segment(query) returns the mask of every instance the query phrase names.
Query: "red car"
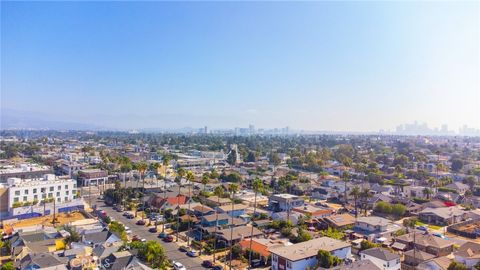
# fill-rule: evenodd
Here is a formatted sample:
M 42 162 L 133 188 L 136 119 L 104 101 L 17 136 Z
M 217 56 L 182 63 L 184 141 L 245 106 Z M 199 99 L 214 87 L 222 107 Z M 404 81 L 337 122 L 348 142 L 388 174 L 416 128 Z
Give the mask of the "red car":
M 165 242 L 173 242 L 174 239 L 173 236 L 169 235 L 167 236 L 163 239 Z

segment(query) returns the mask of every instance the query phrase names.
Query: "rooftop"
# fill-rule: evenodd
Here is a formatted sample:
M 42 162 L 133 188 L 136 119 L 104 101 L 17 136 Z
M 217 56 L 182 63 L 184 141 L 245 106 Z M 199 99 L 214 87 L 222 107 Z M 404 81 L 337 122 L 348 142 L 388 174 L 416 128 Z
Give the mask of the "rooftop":
M 322 237 L 303 242 L 288 246 L 276 248 L 271 249 L 270 252 L 287 259 L 291 261 L 296 261 L 307 258 L 311 257 L 316 256 L 319 250 L 332 251 L 352 246 L 345 242 L 337 240 L 332 238 L 326 237 Z

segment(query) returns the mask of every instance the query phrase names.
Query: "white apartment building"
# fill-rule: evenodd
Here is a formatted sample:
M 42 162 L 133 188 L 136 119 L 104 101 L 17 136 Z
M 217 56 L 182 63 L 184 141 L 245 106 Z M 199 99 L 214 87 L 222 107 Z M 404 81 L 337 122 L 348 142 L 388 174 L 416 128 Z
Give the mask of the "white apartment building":
M 51 198 L 55 199 L 57 203 L 62 203 L 71 201 L 77 198 L 77 184 L 76 180 L 70 179 L 61 179 L 52 174 L 47 174 L 42 177 L 43 178 L 31 179 L 9 178 L 6 185 L 4 185 L 8 190 L 8 210 L 12 209 L 14 205 L 17 206 L 21 203 L 24 204 L 27 202 L 32 203 L 43 201 L 41 200 L 45 198 Z

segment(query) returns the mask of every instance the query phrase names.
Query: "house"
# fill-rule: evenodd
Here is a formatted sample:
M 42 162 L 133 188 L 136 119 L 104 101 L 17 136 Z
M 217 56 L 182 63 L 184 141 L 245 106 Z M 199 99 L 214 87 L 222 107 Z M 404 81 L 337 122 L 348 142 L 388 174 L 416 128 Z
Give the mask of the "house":
M 462 210 L 457 207 L 444 207 L 440 208 L 427 208 L 419 212 L 419 218 L 420 220 L 429 224 L 442 225 L 448 225 L 464 221 L 466 220 L 468 216 L 466 211 Z
M 387 230 L 388 226 L 388 225 L 392 223 L 390 220 L 380 217 L 373 216 L 369 216 L 367 217 L 358 217 L 356 223 L 355 221 L 355 225 L 354 229 L 360 230 L 372 233 L 377 232 L 383 232 Z
M 337 229 L 345 229 L 346 227 L 353 226 L 355 223 L 355 217 L 347 213 L 343 214 L 334 215 L 327 217 L 323 218 L 322 222 L 326 223 L 327 227 L 329 226 L 333 227 Z
M 194 207 L 193 208 L 193 214 L 198 217 L 208 215 L 214 214 L 215 212 L 215 210 L 207 206 L 202 205 L 198 205 Z
M 67 270 L 66 261 L 61 259 L 61 258 L 54 254 L 46 253 L 42 253 L 38 254 L 29 254 L 23 258 L 19 261 L 16 261 L 14 265 L 16 269 L 23 270 L 41 269 L 44 270 Z
M 335 267 L 329 269 L 336 270 L 380 270 L 383 268 L 380 268 L 370 260 L 359 260 L 347 265 L 342 265 Z
M 228 225 L 229 221 L 231 218 L 228 214 L 224 213 L 219 213 L 218 215 L 216 214 L 207 215 L 202 217 L 201 220 L 201 225 L 204 227 L 223 226 Z M 218 217 L 218 221 L 217 219 Z
M 20 232 L 14 235 L 10 240 L 12 251 L 12 256 L 14 260 L 20 260 L 29 254 L 34 254 L 49 253 L 57 251 L 65 248 L 63 236 L 57 232 L 53 233 L 48 233 L 41 231 L 36 231 L 32 232 Z
M 233 229 L 229 228 L 217 231 L 217 235 L 219 240 L 219 242 L 223 242 L 225 246 L 229 246 L 231 244 L 235 244 L 246 238 L 250 238 L 251 235 L 252 237 L 252 227 L 253 229 L 253 237 L 255 237 L 263 235 L 261 231 L 256 228 L 251 226 L 244 225 L 242 226 L 233 227 Z
M 269 209 L 275 212 L 289 211 L 296 207 L 304 206 L 303 205 L 305 200 L 301 197 L 289 194 L 274 194 L 269 197 Z
M 324 250 L 329 252 L 333 255 L 343 259 L 349 258 L 351 255 L 351 245 L 345 242 L 327 237 L 321 237 L 315 239 L 287 246 L 269 249 L 272 255 L 272 270 L 283 270 L 287 269 L 292 270 L 303 270 L 307 268 L 314 268 L 317 264 L 317 255 L 319 250 Z
M 228 198 L 223 198 L 215 196 L 210 196 L 212 197 L 205 198 L 205 202 L 208 206 L 212 207 L 223 206 L 231 204 L 231 200 Z
M 121 240 L 118 236 L 111 232 L 107 230 L 104 230 L 104 231 L 89 233 L 82 235 L 82 242 L 88 245 L 90 245 L 94 247 L 105 243 L 112 243 L 121 242 Z
M 454 242 L 450 240 L 445 239 L 431 235 L 432 234 L 424 233 L 413 232 L 406 234 L 402 235 L 395 238 L 395 243 L 401 243 L 406 245 L 407 250 L 415 248 L 420 251 L 422 251 L 433 255 L 437 257 L 442 256 L 450 255 L 453 251 Z
M 225 213 L 229 215 L 234 217 L 238 217 L 245 214 L 245 212 L 248 207 L 247 205 L 241 204 L 235 204 L 232 206 L 233 205 L 218 206 L 217 209 L 219 212 L 220 213 Z
M 117 252 L 113 253 L 101 260 L 102 268 L 108 270 L 123 270 L 127 269 L 132 270 L 151 270 L 151 268 L 139 262 L 137 258 L 128 251 Z
M 377 266 L 381 269 L 386 270 L 400 270 L 401 266 L 400 255 L 391 252 L 385 249 L 381 248 L 373 248 L 365 250 L 360 252 L 360 260 L 369 260 L 373 262 Z
M 165 197 L 161 194 L 156 194 L 150 198 L 148 202 L 150 206 L 162 210 L 172 209 L 176 209 L 178 205 L 188 204 L 191 200 L 192 199 L 184 195 L 179 194 L 175 195 L 170 195 Z
M 297 212 L 289 212 L 291 213 L 285 212 L 276 212 L 271 215 L 272 220 L 276 220 L 283 221 L 290 220 L 294 226 L 295 225 L 296 225 L 301 217 L 305 216 Z
M 456 190 L 457 193 L 461 195 L 464 195 L 466 191 L 470 190 L 470 187 L 467 185 L 461 182 L 454 182 L 452 183 L 447 185 L 444 187 L 454 190 Z
M 460 246 L 456 252 L 454 252 L 455 260 L 465 265 L 469 268 L 471 268 L 475 265 L 479 263 L 480 263 L 480 244 L 475 242 L 471 242 L 469 241 Z
M 435 255 L 430 254 L 422 251 L 420 250 L 413 250 L 413 249 L 404 253 L 404 261 L 402 262 L 401 269 L 404 270 L 416 270 L 418 265 L 420 264 L 428 261 L 435 258 Z
M 251 249 L 254 252 L 260 255 L 262 260 L 264 263 L 268 263 L 268 260 L 271 254 L 269 250 L 273 248 L 280 247 L 282 247 L 288 244 L 290 242 L 287 240 L 276 240 L 261 238 L 254 238 L 252 239 L 245 239 L 241 241 L 240 241 L 239 245 L 241 246 L 242 250 L 246 251 Z
M 309 215 L 312 218 L 320 218 L 327 217 L 331 215 L 332 215 L 333 211 L 332 209 L 328 208 L 319 207 L 308 204 L 305 204 L 304 206 L 293 208 L 292 211 L 300 213 L 305 215 Z
M 431 259 L 427 261 L 420 263 L 417 267 L 418 270 L 447 270 L 452 260 L 445 256 L 441 257 L 439 257 Z
M 387 196 L 394 194 L 394 188 L 391 186 L 387 185 L 383 186 L 378 184 L 375 184 L 371 186 L 369 190 L 370 190 L 371 193 L 376 194 L 381 194 Z

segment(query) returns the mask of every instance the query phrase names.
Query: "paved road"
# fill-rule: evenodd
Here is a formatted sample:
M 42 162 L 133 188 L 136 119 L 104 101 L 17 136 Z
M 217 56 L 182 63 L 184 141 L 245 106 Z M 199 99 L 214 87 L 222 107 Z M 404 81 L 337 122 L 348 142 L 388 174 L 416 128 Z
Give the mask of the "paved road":
M 121 222 L 132 230 L 133 235 L 137 235 L 141 238 L 145 238 L 147 241 L 152 240 L 159 242 L 164 248 L 167 253 L 168 258 L 177 261 L 181 262 L 187 269 L 206 269 L 200 265 L 202 261 L 198 258 L 194 258 L 188 257 L 185 253 L 178 250 L 179 246 L 175 243 L 167 243 L 158 238 L 158 233 L 152 233 L 148 232 L 148 227 L 144 226 L 135 225 L 136 219 L 128 219 L 122 216 L 123 213 L 117 212 L 110 207 L 105 205 L 103 202 L 97 201 L 96 202 L 98 208 L 107 212 L 108 216 L 112 217 L 116 220 Z

